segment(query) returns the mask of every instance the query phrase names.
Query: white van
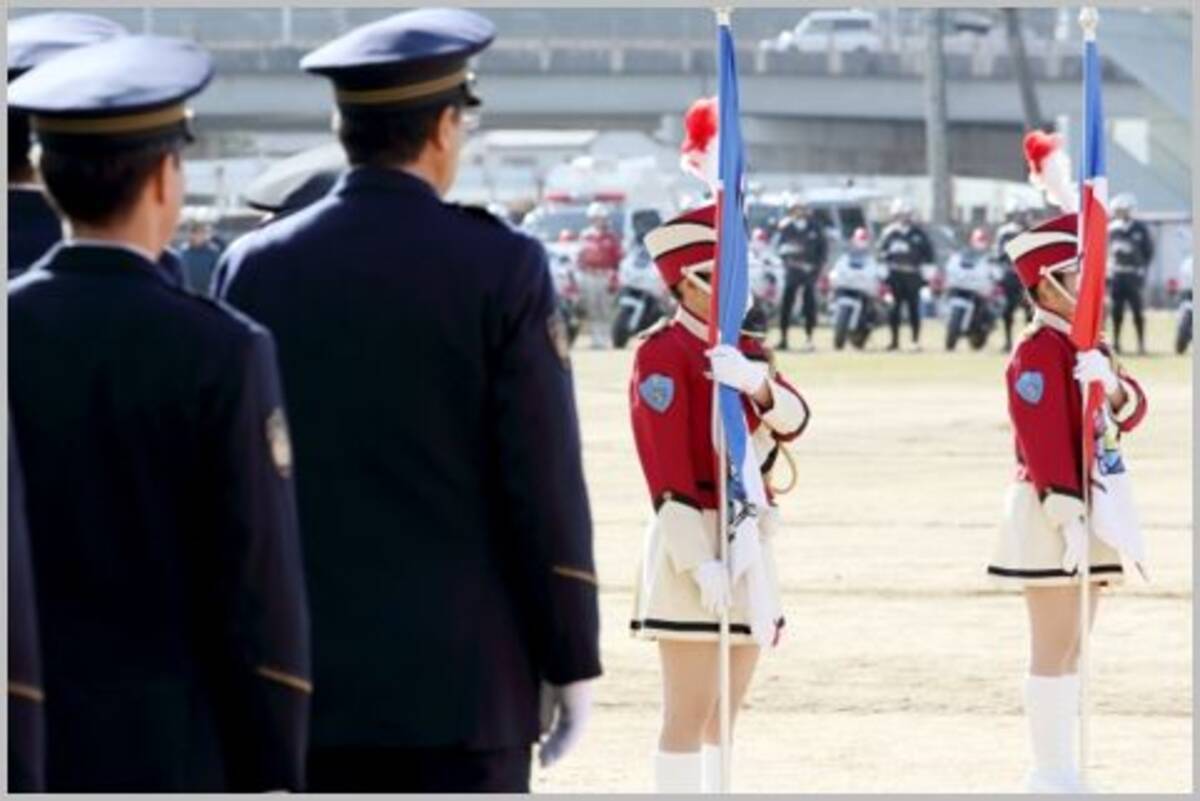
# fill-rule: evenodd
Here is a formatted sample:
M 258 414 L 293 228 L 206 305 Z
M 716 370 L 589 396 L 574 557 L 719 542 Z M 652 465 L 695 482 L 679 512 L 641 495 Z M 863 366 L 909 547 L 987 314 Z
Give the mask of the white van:
M 843 53 L 879 53 L 884 48 L 878 16 L 872 12 L 853 10 L 812 11 L 796 25 L 791 38 L 791 47 L 802 52 L 821 53 L 836 51 Z

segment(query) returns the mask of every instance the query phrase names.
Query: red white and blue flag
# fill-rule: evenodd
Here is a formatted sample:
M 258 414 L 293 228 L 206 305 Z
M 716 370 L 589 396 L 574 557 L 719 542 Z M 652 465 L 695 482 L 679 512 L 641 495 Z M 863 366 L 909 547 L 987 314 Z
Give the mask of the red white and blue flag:
M 1079 239 L 1081 252 L 1079 289 L 1070 337 L 1079 350 L 1096 348 L 1103 322 L 1107 260 L 1108 198 L 1100 59 L 1093 28 L 1084 32 L 1084 75 L 1083 154 L 1080 186 Z M 1087 407 L 1084 420 L 1093 420 L 1104 396 L 1100 383 L 1094 382 L 1089 386 Z M 1093 437 L 1084 434 L 1084 464 L 1090 465 L 1093 454 Z

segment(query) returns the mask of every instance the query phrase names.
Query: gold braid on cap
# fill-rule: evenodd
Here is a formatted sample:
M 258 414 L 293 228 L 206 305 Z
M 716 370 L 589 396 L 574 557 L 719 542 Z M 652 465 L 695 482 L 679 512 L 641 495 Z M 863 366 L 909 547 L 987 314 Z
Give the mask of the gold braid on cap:
M 114 134 L 134 134 L 147 132 L 185 122 L 191 118 L 191 111 L 182 103 L 155 110 L 125 115 L 97 117 L 55 117 L 33 114 L 34 131 L 53 134 L 99 135 Z
M 376 89 L 357 90 L 335 89 L 335 96 L 338 104 L 355 105 L 377 105 L 394 104 L 421 99 L 439 94 L 463 84 L 469 83 L 472 76 L 465 67 L 448 75 L 420 82 Z

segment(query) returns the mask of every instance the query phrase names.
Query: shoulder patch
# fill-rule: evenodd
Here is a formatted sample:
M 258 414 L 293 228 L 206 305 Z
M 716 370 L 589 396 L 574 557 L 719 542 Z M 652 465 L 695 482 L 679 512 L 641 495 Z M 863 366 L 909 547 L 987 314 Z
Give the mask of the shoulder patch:
M 674 380 L 668 376 L 661 374 L 653 374 L 639 384 L 639 395 L 648 406 L 660 414 L 665 412 L 670 407 L 674 397 Z
M 1021 373 L 1014 385 L 1018 395 L 1030 405 L 1037 405 L 1043 397 L 1045 386 L 1044 376 L 1040 371 L 1028 370 Z

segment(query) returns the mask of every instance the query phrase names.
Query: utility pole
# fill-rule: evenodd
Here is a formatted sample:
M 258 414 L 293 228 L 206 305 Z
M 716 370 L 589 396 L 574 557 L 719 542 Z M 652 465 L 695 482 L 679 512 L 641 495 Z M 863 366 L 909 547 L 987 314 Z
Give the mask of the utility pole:
M 950 225 L 952 204 L 948 133 L 946 87 L 942 39 L 944 28 L 944 10 L 931 8 L 927 13 L 927 47 L 925 77 L 926 161 L 930 178 L 931 200 L 931 222 L 938 225 Z
M 1043 123 L 1035 87 L 1021 31 L 1019 13 L 1016 8 L 1006 8 L 1001 11 L 1005 19 L 1008 46 L 1013 62 L 1020 95 L 1026 131 L 1041 128 Z

